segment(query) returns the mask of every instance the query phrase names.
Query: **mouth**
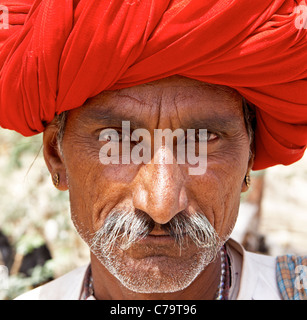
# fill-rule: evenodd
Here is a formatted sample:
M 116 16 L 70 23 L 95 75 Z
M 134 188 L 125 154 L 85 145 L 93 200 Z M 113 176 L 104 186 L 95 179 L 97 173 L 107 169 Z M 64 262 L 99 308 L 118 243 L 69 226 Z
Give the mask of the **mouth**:
M 179 245 L 175 238 L 168 234 L 162 234 L 156 235 L 150 234 L 133 244 L 128 250 L 124 251 L 125 255 L 136 260 L 145 261 L 158 264 L 163 263 L 169 264 L 171 260 L 179 261 L 190 259 L 190 257 L 196 255 L 199 250 L 189 238 L 185 234 L 182 245 Z
M 147 235 L 152 236 L 170 236 L 169 233 L 161 228 L 155 228 Z
M 175 239 L 171 236 L 166 234 L 156 235 L 149 234 L 149 235 L 138 242 L 139 244 L 148 245 L 170 245 L 170 244 L 174 245 L 175 243 Z
M 136 243 L 141 246 L 143 245 L 146 246 L 150 246 L 155 247 L 153 246 L 162 247 L 174 247 L 178 244 L 175 235 L 172 235 L 164 231 L 153 231 L 150 233 L 145 237 L 141 239 Z M 188 235 L 185 234 L 181 235 L 182 239 L 185 243 L 187 240 L 186 236 Z

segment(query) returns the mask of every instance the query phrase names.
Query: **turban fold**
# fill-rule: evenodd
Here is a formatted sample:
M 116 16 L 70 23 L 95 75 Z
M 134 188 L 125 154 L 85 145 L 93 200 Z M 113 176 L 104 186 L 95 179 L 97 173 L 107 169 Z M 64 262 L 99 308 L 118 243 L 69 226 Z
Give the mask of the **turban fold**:
M 44 131 L 46 125 L 52 121 L 56 114 L 79 107 L 88 99 L 104 91 L 124 88 L 174 75 L 179 75 L 210 83 L 232 87 L 256 107 L 257 126 L 255 135 L 256 145 L 255 170 L 278 164 L 289 164 L 301 159 L 307 144 L 307 30 L 298 26 L 300 17 L 299 2 L 292 0 L 260 0 L 254 1 L 236 0 L 105 0 L 5 0 L 1 2 L 9 9 L 9 29 L 0 30 L 0 125 L 28 136 Z

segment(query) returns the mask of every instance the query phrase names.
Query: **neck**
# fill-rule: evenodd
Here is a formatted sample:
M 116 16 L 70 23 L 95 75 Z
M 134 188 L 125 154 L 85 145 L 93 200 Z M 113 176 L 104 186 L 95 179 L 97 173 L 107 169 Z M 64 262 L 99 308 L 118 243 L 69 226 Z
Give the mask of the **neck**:
M 220 282 L 221 270 L 221 255 L 219 253 L 214 261 L 208 265 L 192 283 L 186 288 L 180 291 L 171 293 L 153 293 L 147 294 L 134 292 L 126 288 L 112 275 L 108 271 L 98 260 L 92 253 L 91 256 L 91 262 L 93 282 L 95 297 L 98 300 L 193 300 L 214 300 L 218 292 Z

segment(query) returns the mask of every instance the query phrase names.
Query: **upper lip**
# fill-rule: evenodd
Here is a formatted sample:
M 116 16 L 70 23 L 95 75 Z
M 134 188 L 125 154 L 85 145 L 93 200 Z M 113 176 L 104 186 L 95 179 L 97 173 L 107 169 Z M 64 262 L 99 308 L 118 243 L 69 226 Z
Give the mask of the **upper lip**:
M 155 236 L 159 237 L 160 236 L 170 236 L 170 235 L 168 231 L 169 230 L 164 229 L 162 225 L 160 224 L 155 224 L 155 225 L 151 231 L 148 235 L 149 236 Z
M 150 236 L 170 236 L 169 233 L 166 232 L 162 230 L 154 230 L 150 232 L 149 235 Z

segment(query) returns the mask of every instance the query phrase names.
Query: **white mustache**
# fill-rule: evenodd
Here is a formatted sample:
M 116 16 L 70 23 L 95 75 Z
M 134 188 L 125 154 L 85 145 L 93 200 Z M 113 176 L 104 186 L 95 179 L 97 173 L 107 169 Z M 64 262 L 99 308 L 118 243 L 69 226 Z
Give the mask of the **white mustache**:
M 154 220 L 147 214 L 140 210 L 132 208 L 126 209 L 116 209 L 110 212 L 103 225 L 94 235 L 91 242 L 91 249 L 97 252 L 97 250 L 107 256 L 111 253 L 116 243 L 122 250 L 127 250 L 135 243 L 147 237 L 154 228 L 156 224 Z M 197 212 L 192 214 L 182 211 L 175 216 L 166 224 L 161 225 L 161 228 L 174 238 L 180 249 L 184 247 L 189 237 L 193 241 L 196 246 L 200 248 L 215 248 L 221 245 L 221 241 L 217 233 L 204 214 Z

